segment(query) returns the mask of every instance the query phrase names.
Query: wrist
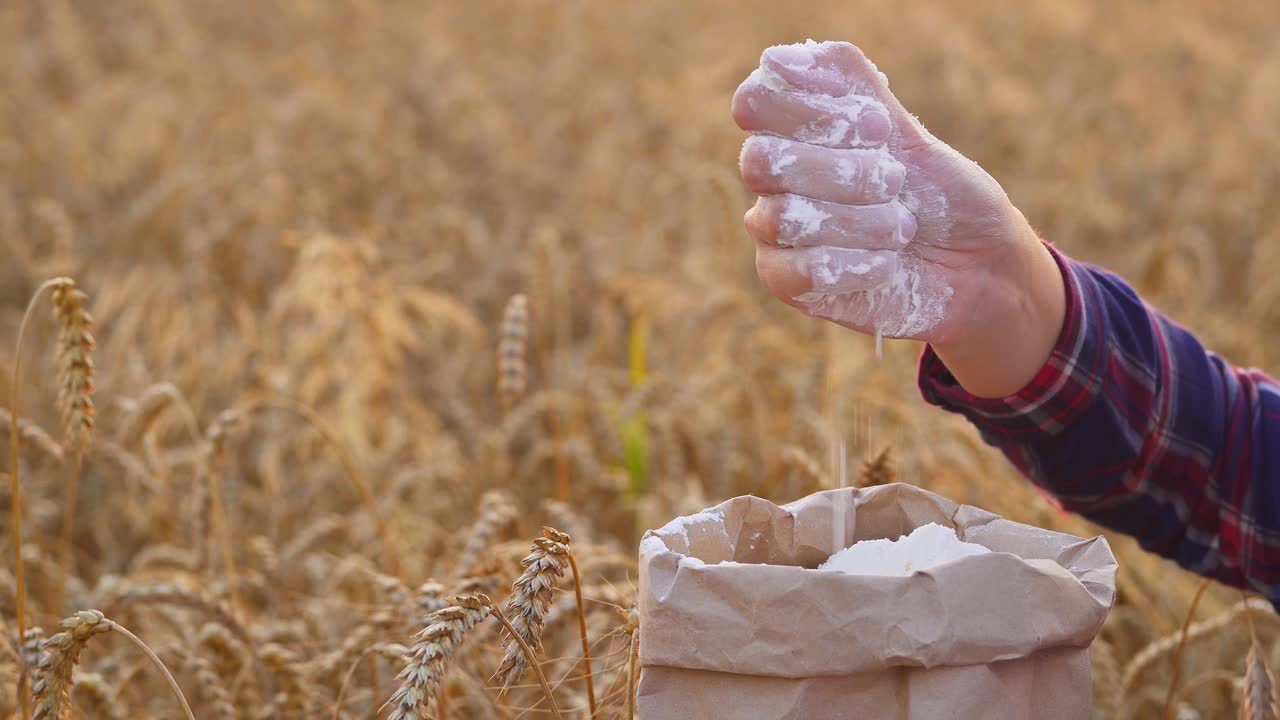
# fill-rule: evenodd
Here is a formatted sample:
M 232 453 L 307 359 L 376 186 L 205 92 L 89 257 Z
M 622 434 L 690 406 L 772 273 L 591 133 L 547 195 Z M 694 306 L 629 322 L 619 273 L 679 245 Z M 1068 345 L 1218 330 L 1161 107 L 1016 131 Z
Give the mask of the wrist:
M 1004 397 L 1016 393 L 1031 381 L 1047 361 L 1060 334 L 1065 314 L 1065 286 L 1058 263 L 1019 213 L 1019 225 L 1011 251 L 990 265 L 988 277 L 984 278 L 984 292 L 962 331 L 946 341 L 932 343 L 933 350 L 962 387 L 972 395 L 984 398 Z

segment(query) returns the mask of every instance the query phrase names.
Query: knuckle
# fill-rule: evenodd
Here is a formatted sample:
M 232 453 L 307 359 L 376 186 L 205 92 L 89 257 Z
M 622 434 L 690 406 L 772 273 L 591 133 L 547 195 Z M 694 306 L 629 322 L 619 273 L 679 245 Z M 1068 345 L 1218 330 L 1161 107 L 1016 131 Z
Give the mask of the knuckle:
M 748 188 L 758 192 L 768 189 L 772 184 L 773 179 L 767 154 L 761 143 L 753 142 L 754 137 L 745 143 L 740 158 L 740 171 L 743 179 Z

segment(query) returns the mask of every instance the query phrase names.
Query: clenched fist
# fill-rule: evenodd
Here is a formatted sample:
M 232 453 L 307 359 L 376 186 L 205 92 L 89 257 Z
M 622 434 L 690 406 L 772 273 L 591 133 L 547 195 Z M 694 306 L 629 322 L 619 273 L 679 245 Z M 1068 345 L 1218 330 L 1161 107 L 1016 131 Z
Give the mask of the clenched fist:
M 781 300 L 804 311 L 865 333 L 929 341 L 964 386 L 975 394 L 996 395 L 1016 391 L 1047 358 L 1062 320 L 1063 285 L 1056 263 L 998 183 L 979 166 L 930 134 L 895 98 L 883 73 L 849 42 L 809 43 L 772 47 L 763 52 L 760 67 L 743 82 L 733 98 L 733 115 L 739 127 L 751 133 L 741 152 L 741 175 L 749 188 L 761 196 L 744 220 L 757 245 L 757 267 L 762 284 Z M 968 360 L 982 364 L 994 350 L 1013 354 L 1016 367 L 1004 367 L 994 383 L 965 370 Z

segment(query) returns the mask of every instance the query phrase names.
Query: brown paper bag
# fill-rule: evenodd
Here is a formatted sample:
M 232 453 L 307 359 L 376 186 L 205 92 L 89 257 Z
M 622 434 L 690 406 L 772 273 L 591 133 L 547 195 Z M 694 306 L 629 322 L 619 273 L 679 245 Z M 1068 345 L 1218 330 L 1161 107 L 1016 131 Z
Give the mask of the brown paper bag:
M 823 491 L 782 507 L 752 496 L 738 497 L 645 534 L 640 546 L 640 677 L 637 709 L 644 720 L 683 718 L 819 719 L 828 718 L 892 719 L 1081 720 L 1089 718 L 1093 688 L 1087 649 L 1107 615 L 1114 596 L 1115 560 L 1104 537 L 1084 539 L 1014 522 L 909 485 L 893 484 L 868 489 Z M 864 576 L 814 569 L 836 550 L 863 539 L 897 538 L 930 521 L 955 528 L 960 539 L 988 547 L 993 553 L 954 560 L 906 577 Z M 833 526 L 843 516 L 844 540 L 834 548 Z

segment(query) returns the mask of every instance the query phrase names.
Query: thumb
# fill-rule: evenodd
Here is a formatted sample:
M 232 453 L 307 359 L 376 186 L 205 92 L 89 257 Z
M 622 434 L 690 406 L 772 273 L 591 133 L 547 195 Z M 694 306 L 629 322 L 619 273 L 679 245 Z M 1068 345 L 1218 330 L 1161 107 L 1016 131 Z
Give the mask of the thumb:
M 887 78 L 865 55 L 859 48 L 848 42 L 816 42 L 809 40 L 802 44 L 772 46 L 764 51 L 761 58 L 761 69 L 782 85 L 801 92 L 838 97 L 853 95 L 873 98 L 883 104 L 888 111 L 896 133 L 904 144 L 912 145 L 930 142 L 933 138 L 917 119 L 906 110 L 890 90 Z

